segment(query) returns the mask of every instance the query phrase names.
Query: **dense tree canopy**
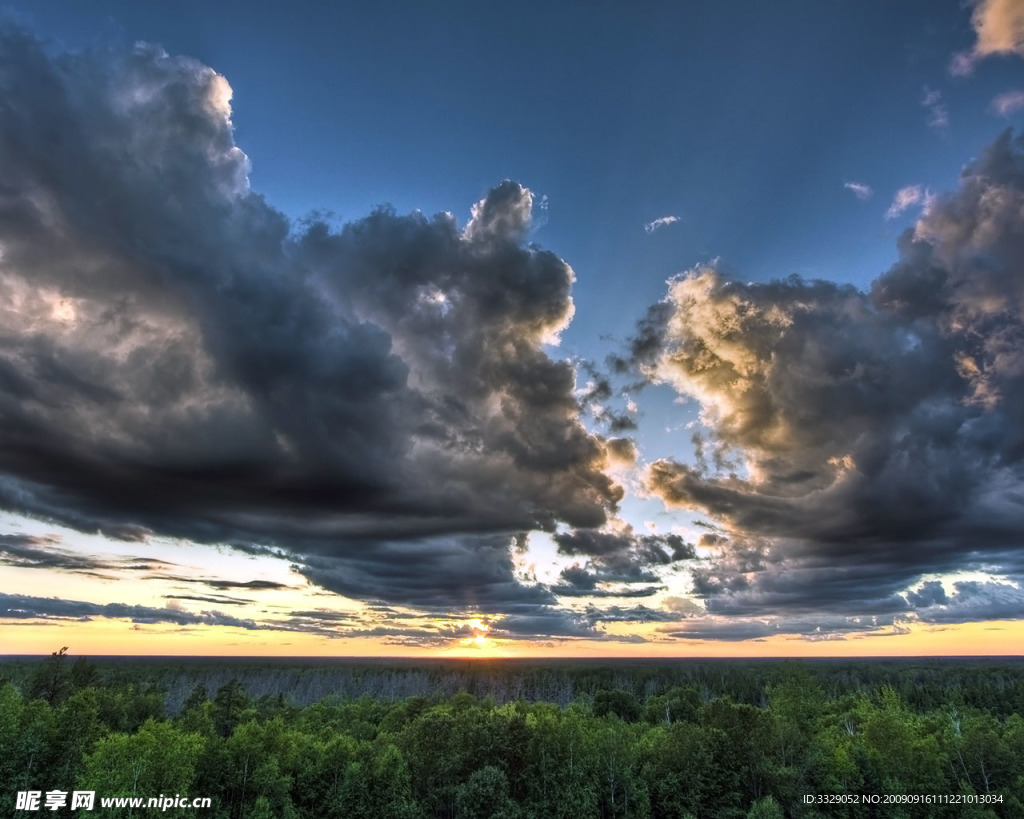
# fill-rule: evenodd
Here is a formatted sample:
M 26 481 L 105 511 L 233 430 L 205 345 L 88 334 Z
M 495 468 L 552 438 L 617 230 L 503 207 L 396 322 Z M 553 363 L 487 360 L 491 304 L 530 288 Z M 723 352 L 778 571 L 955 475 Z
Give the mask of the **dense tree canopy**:
M 568 675 L 575 698 L 566 704 L 460 693 L 402 698 L 331 696 L 301 707 L 283 691 L 253 696 L 244 677 L 230 679 L 212 692 L 198 684 L 171 715 L 165 709 L 165 696 L 144 674 L 128 675 L 80 660 L 71 663 L 62 649 L 40 663 L 0 667 L 6 678 L 0 684 L 0 780 L 11 808 L 18 790 L 94 790 L 100 796 L 208 795 L 213 807 L 203 814 L 218 819 L 334 817 L 468 819 L 718 817 L 725 819 L 774 819 L 778 817 L 1018 817 L 1024 815 L 1024 726 L 1019 669 L 1012 665 L 980 675 L 972 665 L 852 665 L 836 674 L 837 666 L 735 664 L 660 676 L 633 669 L 585 669 Z M 807 795 L 959 795 L 967 804 L 941 802 L 898 804 L 829 804 L 807 801 Z M 165 816 L 194 815 L 196 811 L 172 806 Z M 111 808 L 105 816 L 129 816 L 128 808 Z M 76 815 L 68 806 L 54 815 Z

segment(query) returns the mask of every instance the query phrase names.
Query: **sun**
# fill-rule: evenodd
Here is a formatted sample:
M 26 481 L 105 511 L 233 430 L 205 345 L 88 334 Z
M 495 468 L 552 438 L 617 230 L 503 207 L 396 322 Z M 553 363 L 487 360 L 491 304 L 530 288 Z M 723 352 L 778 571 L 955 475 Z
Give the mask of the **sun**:
M 469 647 L 484 648 L 491 644 L 485 634 L 489 629 L 489 625 L 480 618 L 473 618 L 467 621 L 468 627 L 472 629 L 474 633 L 472 636 L 464 638 L 459 641 L 461 645 Z

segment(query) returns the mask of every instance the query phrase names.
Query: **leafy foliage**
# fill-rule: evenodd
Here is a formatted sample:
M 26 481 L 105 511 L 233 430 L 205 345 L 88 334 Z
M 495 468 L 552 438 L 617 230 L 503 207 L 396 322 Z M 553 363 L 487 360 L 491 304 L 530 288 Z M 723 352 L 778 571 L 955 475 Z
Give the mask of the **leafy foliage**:
M 65 649 L 36 664 L 16 669 L 0 687 L 0 779 L 11 792 L 28 789 L 95 790 L 99 796 L 209 795 L 213 819 L 338 817 L 471 819 L 721 817 L 725 819 L 775 819 L 779 817 L 1015 817 L 1024 815 L 1024 719 L 1019 712 L 1020 676 L 1013 668 L 982 676 L 971 664 L 899 665 L 731 664 L 668 672 L 663 668 L 544 670 L 554 703 L 480 696 L 465 691 L 404 698 L 332 695 L 302 708 L 283 691 L 250 691 L 245 673 L 225 676 L 215 689 L 197 682 L 170 720 L 164 710 L 165 694 L 144 676 L 68 658 Z M 996 804 L 891 806 L 804 804 L 803 794 L 957 793 L 1003 797 Z M 513 691 L 519 670 L 510 669 L 505 684 Z M 370 687 L 385 673 L 379 670 L 364 675 Z M 567 683 L 577 693 L 573 701 L 562 703 Z M 165 815 L 186 815 L 173 807 Z

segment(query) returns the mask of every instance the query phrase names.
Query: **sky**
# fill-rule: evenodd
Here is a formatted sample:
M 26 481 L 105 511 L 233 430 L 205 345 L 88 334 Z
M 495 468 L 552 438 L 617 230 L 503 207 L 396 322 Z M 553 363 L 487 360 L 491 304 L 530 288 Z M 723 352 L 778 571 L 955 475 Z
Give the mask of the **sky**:
M 0 653 L 276 655 L 318 656 L 830 656 L 1018 654 L 1024 629 L 1024 0 L 720 3 L 331 4 L 64 2 L 33 0 L 0 11 Z

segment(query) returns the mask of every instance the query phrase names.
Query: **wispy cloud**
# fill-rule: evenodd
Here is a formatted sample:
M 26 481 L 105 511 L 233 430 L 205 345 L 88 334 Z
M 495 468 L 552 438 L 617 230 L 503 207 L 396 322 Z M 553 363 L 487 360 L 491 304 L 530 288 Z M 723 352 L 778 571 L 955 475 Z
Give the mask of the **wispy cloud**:
M 944 130 L 949 127 L 950 121 L 948 109 L 943 101 L 942 95 L 940 91 L 930 89 L 925 86 L 921 104 L 927 110 L 927 123 L 929 127 L 938 130 Z
M 954 76 L 959 77 L 967 76 L 973 73 L 975 63 L 977 59 L 970 51 L 955 53 L 951 60 L 949 68 L 949 73 Z
M 899 216 L 912 207 L 926 202 L 927 194 L 922 185 L 913 185 L 904 187 L 897 191 L 891 204 L 885 215 L 885 219 L 893 219 Z
M 679 217 L 672 215 L 662 217 L 658 218 L 644 225 L 645 233 L 652 234 L 657 230 L 680 221 Z
M 1024 91 L 1020 90 L 1014 90 L 997 95 L 992 101 L 990 105 L 990 111 L 1000 116 L 1008 116 L 1013 113 L 1024 108 Z
M 856 182 L 846 182 L 843 187 L 850 191 L 859 199 L 863 201 L 870 199 L 873 194 L 873 189 L 868 185 Z

